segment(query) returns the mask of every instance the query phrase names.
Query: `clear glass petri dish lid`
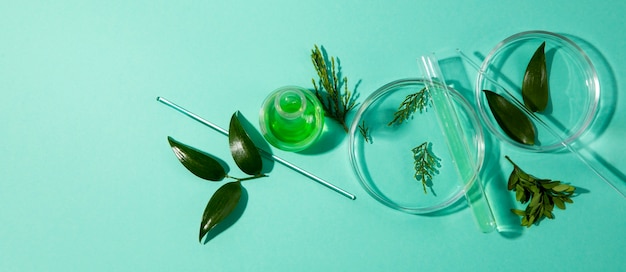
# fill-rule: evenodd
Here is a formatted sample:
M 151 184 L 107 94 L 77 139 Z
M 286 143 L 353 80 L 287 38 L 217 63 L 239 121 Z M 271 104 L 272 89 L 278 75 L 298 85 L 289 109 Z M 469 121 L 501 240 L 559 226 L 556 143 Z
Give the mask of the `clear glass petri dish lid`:
M 540 152 L 555 151 L 574 141 L 587 131 L 596 115 L 600 96 L 600 89 L 599 80 L 595 69 L 590 59 L 578 45 L 566 37 L 555 33 L 544 31 L 528 31 L 515 34 L 505 39 L 495 46 L 485 58 L 478 72 L 475 89 L 475 95 L 478 113 L 488 130 L 501 141 L 525 150 Z M 545 52 L 549 86 L 549 93 L 548 106 L 544 112 L 534 114 L 537 118 L 546 124 L 548 128 L 540 123 L 535 119 L 531 118 L 536 130 L 535 145 L 528 145 L 517 142 L 504 133 L 493 116 L 483 90 L 489 90 L 502 94 L 506 91 L 523 105 L 521 91 L 521 86 L 526 68 L 535 51 L 545 41 Z
M 470 159 L 474 162 L 473 172 L 463 181 L 454 164 L 454 159 L 448 147 L 433 106 L 427 106 L 423 112 L 416 111 L 400 124 L 390 124 L 401 103 L 410 95 L 421 91 L 427 82 L 419 78 L 409 78 L 391 82 L 381 87 L 368 97 L 359 108 L 351 125 L 349 144 L 349 156 L 353 170 L 361 185 L 369 195 L 384 205 L 403 212 L 414 214 L 424 214 L 438 211 L 450 206 L 464 196 L 464 192 L 475 182 L 484 160 L 484 135 L 477 115 L 465 98 L 452 88 L 448 88 L 452 103 L 460 121 L 464 137 L 468 143 Z M 437 160 L 436 172 L 425 187 L 420 178 L 416 176 L 415 160 L 413 148 L 427 142 L 427 149 Z

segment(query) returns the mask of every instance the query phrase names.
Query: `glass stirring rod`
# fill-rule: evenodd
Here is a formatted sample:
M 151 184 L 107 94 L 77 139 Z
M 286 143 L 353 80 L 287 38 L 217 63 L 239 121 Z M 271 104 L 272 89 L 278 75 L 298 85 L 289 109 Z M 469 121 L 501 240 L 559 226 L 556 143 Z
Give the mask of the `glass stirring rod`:
M 495 80 L 489 76 L 485 74 L 481 67 L 472 60 L 463 52 L 459 49 L 457 49 L 457 53 L 479 73 L 486 79 L 502 90 L 506 95 L 517 107 L 521 109 L 531 118 L 541 125 L 553 136 L 560 142 L 560 144 L 573 154 L 586 166 L 608 185 L 624 198 L 626 198 L 626 187 L 625 189 L 622 183 L 621 187 L 617 182 L 607 178 L 595 167 L 577 150 L 573 147 L 545 122 L 532 112 L 531 112 L 505 88 Z
M 485 233 L 493 231 L 496 227 L 496 223 L 491 208 L 484 192 L 482 182 L 476 170 L 476 165 L 474 161 L 470 156 L 470 150 L 458 117 L 452 102 L 444 79 L 439 67 L 437 59 L 433 56 L 422 56 L 419 62 L 425 77 L 426 88 L 430 94 L 439 123 L 460 178 L 464 182 L 466 200 L 473 214 L 476 223 L 481 231 Z M 473 181 L 475 182 L 470 187 L 466 186 Z
M 271 153 L 259 148 L 260 153 L 267 158 L 271 159 L 307 177 L 332 190 L 350 199 L 355 200 L 356 196 L 332 184 L 297 166 Z M 179 112 L 209 127 L 223 135 L 228 137 L 228 131 L 204 119 L 197 115 L 174 103 L 162 97 L 157 97 L 157 101 L 162 103 Z

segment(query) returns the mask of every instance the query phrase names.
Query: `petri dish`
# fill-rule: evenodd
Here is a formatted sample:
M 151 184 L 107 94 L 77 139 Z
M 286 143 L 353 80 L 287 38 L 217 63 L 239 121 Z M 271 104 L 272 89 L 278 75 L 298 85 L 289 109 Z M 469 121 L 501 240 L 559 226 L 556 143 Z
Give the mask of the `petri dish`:
M 426 80 L 418 78 L 409 78 L 394 81 L 382 86 L 367 98 L 359 108 L 351 125 L 348 150 L 352 168 L 360 183 L 370 196 L 388 207 L 411 214 L 427 214 L 444 209 L 462 198 L 466 189 L 472 185 L 481 169 L 484 156 L 484 137 L 479 119 L 469 103 L 454 89 L 448 88 L 454 108 L 459 118 L 464 136 L 468 143 L 468 149 L 475 166 L 474 172 L 466 180 L 462 180 L 457 170 L 432 105 L 427 106 L 424 112 L 416 111 L 411 117 L 400 124 L 389 125 L 400 105 L 407 96 L 418 92 L 425 87 Z M 413 148 L 427 142 L 429 150 L 438 160 L 437 172 L 424 191 L 421 180 L 415 178 Z
M 528 31 L 515 34 L 501 41 L 486 57 L 482 64 L 476 80 L 475 93 L 478 114 L 489 131 L 496 136 L 499 140 L 522 149 L 539 152 L 555 151 L 576 140 L 588 129 L 596 114 L 599 102 L 600 88 L 598 76 L 592 62 L 583 50 L 567 37 L 558 34 L 545 31 Z M 527 145 L 516 142 L 506 135 L 498 125 L 491 112 L 482 90 L 490 90 L 502 94 L 505 88 L 514 98 L 521 102 L 521 85 L 527 65 L 535 51 L 545 41 L 546 66 L 548 71 L 549 87 L 549 100 L 547 108 L 543 113 L 533 113 L 559 136 L 554 135 L 542 125 L 531 118 L 536 130 L 536 136 L 535 145 Z

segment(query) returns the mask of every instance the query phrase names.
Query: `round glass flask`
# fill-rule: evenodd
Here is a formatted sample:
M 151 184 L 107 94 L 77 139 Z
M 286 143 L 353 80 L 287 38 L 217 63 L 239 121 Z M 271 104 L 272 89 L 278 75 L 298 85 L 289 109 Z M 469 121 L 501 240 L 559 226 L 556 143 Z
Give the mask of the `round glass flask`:
M 264 101 L 260 111 L 260 127 L 264 137 L 272 145 L 280 149 L 288 151 L 300 151 L 309 147 L 319 139 L 323 130 L 324 122 L 324 115 L 322 107 L 319 101 L 310 91 L 300 87 L 294 86 L 286 86 L 273 91 Z

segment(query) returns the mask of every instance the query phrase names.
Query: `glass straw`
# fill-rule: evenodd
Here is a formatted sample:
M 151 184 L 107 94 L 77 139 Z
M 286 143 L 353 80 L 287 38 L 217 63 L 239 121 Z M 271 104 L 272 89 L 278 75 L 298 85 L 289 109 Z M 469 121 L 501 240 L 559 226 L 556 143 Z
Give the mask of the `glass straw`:
M 271 159 L 301 174 L 338 193 L 352 200 L 356 200 L 356 196 L 332 184 L 297 166 L 273 154 L 262 149 L 257 147 L 262 155 L 269 159 Z M 162 103 L 179 112 L 209 127 L 223 135 L 228 137 L 228 131 L 204 119 L 197 115 L 174 103 L 162 97 L 157 97 L 157 101 Z

